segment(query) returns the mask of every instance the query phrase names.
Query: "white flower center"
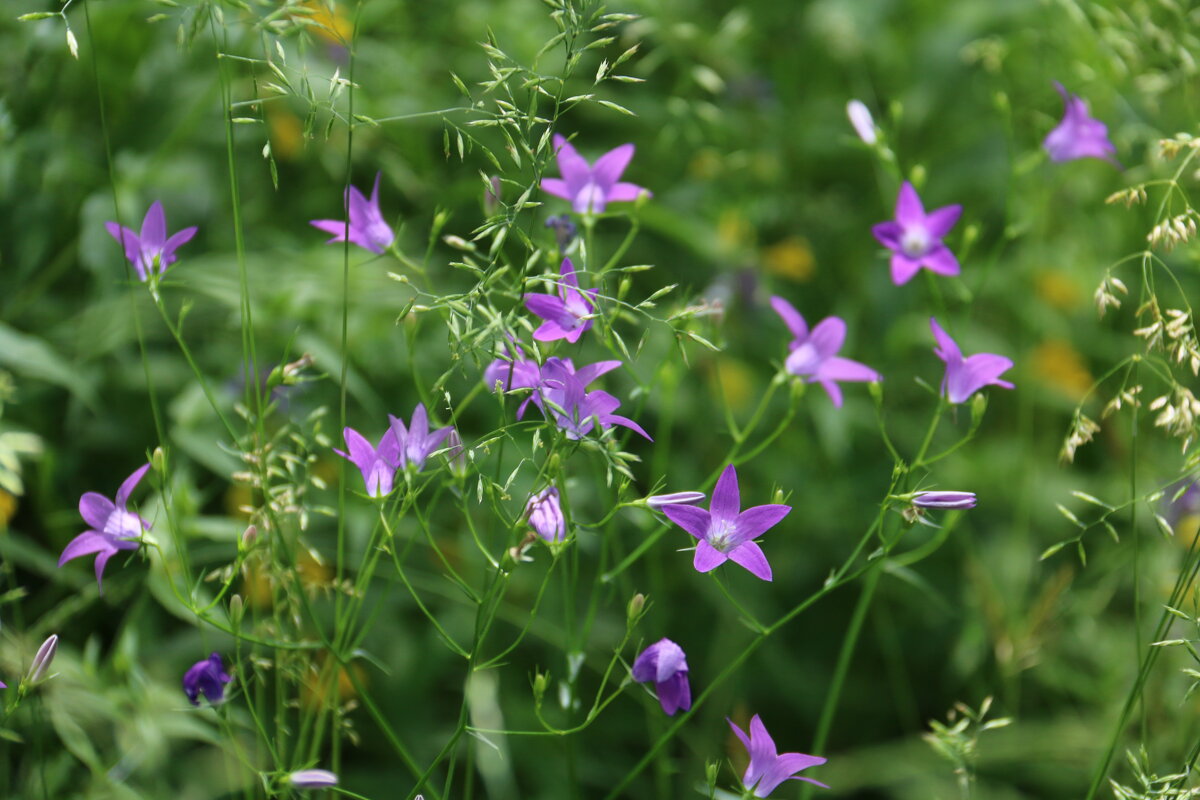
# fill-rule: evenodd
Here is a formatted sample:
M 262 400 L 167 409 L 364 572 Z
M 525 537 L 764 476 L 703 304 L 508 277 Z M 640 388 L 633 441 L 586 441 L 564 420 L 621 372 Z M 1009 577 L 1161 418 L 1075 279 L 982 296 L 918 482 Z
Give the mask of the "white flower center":
M 142 526 L 138 517 L 133 513 L 116 508 L 110 515 L 104 526 L 103 534 L 120 539 L 138 539 L 142 533 Z
M 721 520 L 713 519 L 710 525 L 707 537 L 706 537 L 709 544 L 720 552 L 725 552 L 729 545 L 731 539 L 736 531 L 736 526 L 734 522 L 729 520 Z
M 912 228 L 906 228 L 901 238 L 901 248 L 905 255 L 915 258 L 925 254 L 929 250 L 930 244 L 930 238 L 928 233 L 924 227 L 916 227 Z

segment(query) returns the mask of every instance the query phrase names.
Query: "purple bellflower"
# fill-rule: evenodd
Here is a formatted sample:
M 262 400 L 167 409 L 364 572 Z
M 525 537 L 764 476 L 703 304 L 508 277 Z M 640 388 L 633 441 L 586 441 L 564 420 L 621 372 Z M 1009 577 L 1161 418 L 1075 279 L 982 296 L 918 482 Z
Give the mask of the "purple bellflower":
M 749 736 L 739 727 L 727 718 L 728 723 L 749 753 L 750 762 L 742 778 L 744 788 L 752 792 L 755 798 L 766 798 L 785 780 L 801 780 L 826 788 L 830 787 L 818 781 L 795 774 L 810 767 L 825 764 L 826 758 L 796 753 L 778 754 L 774 743 L 757 713 L 751 719 Z
M 919 491 L 913 496 L 912 505 L 922 508 L 958 509 L 966 509 L 976 507 L 976 496 L 973 492 L 955 491 Z
M 666 714 L 673 715 L 679 710 L 688 711 L 691 707 L 691 695 L 688 680 L 688 667 L 684 651 L 675 643 L 668 639 L 664 638 L 644 649 L 636 658 L 632 668 L 632 678 L 638 682 L 654 682 L 659 701 Z
M 843 401 L 842 393 L 837 381 L 869 382 L 881 380 L 881 376 L 864 364 L 835 355 L 842 345 L 846 334 L 846 323 L 839 317 L 827 317 L 816 325 L 810 332 L 802 316 L 788 301 L 774 295 L 769 302 L 793 335 L 785 367 L 788 373 L 821 384 L 835 406 L 841 408 Z
M 338 786 L 338 777 L 335 773 L 321 769 L 306 769 L 290 773 L 287 779 L 292 787 L 302 789 L 325 788 Z
M 761 548 L 752 540 L 782 520 L 791 510 L 790 506 L 779 504 L 767 504 L 740 511 L 740 495 L 735 467 L 730 463 L 723 471 L 713 491 L 709 511 L 690 505 L 669 505 L 661 507 L 663 514 L 698 540 L 694 558 L 694 568 L 700 572 L 709 572 L 728 560 L 732 560 L 762 580 L 772 581 L 772 571 Z
M 128 497 L 151 466 L 147 463 L 136 470 L 120 485 L 113 501 L 95 492 L 88 492 L 81 496 L 79 503 L 79 512 L 91 529 L 78 535 L 66 546 L 58 562 L 59 567 L 72 559 L 93 553 L 97 554 L 94 567 L 99 589 L 102 593 L 102 576 L 108 560 L 119 551 L 137 549 L 142 532 L 151 528 L 150 523 L 127 509 Z
M 536 388 L 541 380 L 541 368 L 534 360 L 527 358 L 521 346 L 514 342 L 511 351 L 506 344 L 504 348 L 506 357 L 494 359 L 484 370 L 484 380 L 489 390 L 495 391 L 498 383 L 501 391 L 509 391 L 526 388 Z M 518 414 L 518 418 L 523 414 L 524 404 Z
M 431 453 L 438 449 L 442 442 L 449 434 L 452 428 L 448 426 L 436 430 L 431 433 L 429 429 L 427 412 L 423 404 L 419 403 L 414 410 L 410 425 L 406 428 L 402 420 L 389 414 L 389 420 L 400 447 L 400 465 L 412 464 L 417 472 L 423 469 L 426 460 Z
M 947 366 L 941 386 L 941 393 L 953 404 L 963 403 L 975 393 L 987 385 L 994 385 L 1009 389 L 1015 388 L 1011 382 L 1000 380 L 999 376 L 1013 366 L 1013 362 L 1006 357 L 995 354 L 981 353 L 964 358 L 960 349 L 951 337 L 931 318 L 929 323 L 938 346 L 933 351 Z
M 541 189 L 551 195 L 571 201 L 575 213 L 603 213 L 608 202 L 635 201 L 643 191 L 650 196 L 650 191 L 631 183 L 618 181 L 634 154 L 634 144 L 622 145 L 604 154 L 591 166 L 563 136 L 556 134 L 553 139 L 561 178 L 546 178 L 541 181 Z
M 566 539 L 566 521 L 561 509 L 559 490 L 551 485 L 530 497 L 525 508 L 525 515 L 534 531 L 544 540 L 550 543 L 557 543 Z
M 633 420 L 613 413 L 620 405 L 620 401 L 612 395 L 600 390 L 586 391 L 586 384 L 603 372 L 620 365 L 620 362 L 599 362 L 576 371 L 569 360 L 550 358 L 541 369 L 542 378 L 538 393 L 540 397 L 534 401 L 558 427 L 564 430 L 568 439 L 576 440 L 584 438 L 598 424 L 603 431 L 614 425 L 624 426 L 652 442 L 651 437 Z
M 559 295 L 532 293 L 525 295 L 524 303 L 527 309 L 546 321 L 533 333 L 533 338 L 539 341 L 552 341 L 564 338 L 574 344 L 592 325 L 592 320 L 583 318 L 593 313 L 598 289 L 581 291 L 575 269 L 569 258 L 564 258 L 561 265 L 561 281 L 558 286 Z
M 165 213 L 161 202 L 155 200 L 144 216 L 140 236 L 130 229 L 111 221 L 105 223 L 106 230 L 122 245 L 126 257 L 132 264 L 142 282 L 147 282 L 152 274 L 162 275 L 170 265 L 177 260 L 176 250 L 194 237 L 199 228 L 193 226 L 183 229 L 168 237 L 166 231 Z
M 1065 110 L 1063 119 L 1044 139 L 1043 146 L 1052 161 L 1060 162 L 1084 158 L 1098 158 L 1120 168 L 1120 164 L 1115 158 L 1116 148 L 1108 138 L 1106 125 L 1090 116 L 1086 102 L 1079 96 L 1069 93 L 1061 83 L 1055 81 L 1054 86 L 1064 101 Z
M 198 696 L 202 693 L 211 705 L 220 702 L 224 699 L 224 685 L 232 681 L 232 677 L 226 672 L 220 655 L 214 651 L 210 657 L 196 663 L 187 670 L 182 679 L 183 688 L 193 706 L 199 706 Z
M 354 186 L 348 187 L 345 194 L 345 201 L 349 223 L 347 232 L 347 223 L 339 220 L 314 220 L 309 224 L 334 236 L 327 243 L 341 242 L 348 240 L 352 243 L 377 254 L 383 254 L 396 238 L 390 226 L 384 221 L 379 203 L 379 192 L 381 176 L 381 171 L 376 177 L 373 189 L 369 200 Z
M 382 497 L 390 494 L 394 486 L 394 477 L 401 460 L 401 447 L 394 428 L 390 428 L 381 438 L 378 447 L 373 447 L 368 440 L 352 428 L 346 427 L 343 432 L 348 453 L 335 448 L 334 452 L 352 462 L 361 472 L 367 493 L 370 497 Z
M 897 286 L 907 282 L 923 267 L 942 275 L 958 275 L 961 268 L 955 256 L 941 241 L 956 223 L 962 213 L 962 206 L 957 204 L 939 208 L 926 214 L 920 198 L 910 182 L 905 181 L 900 188 L 895 210 L 895 220 L 873 225 L 872 232 L 876 239 L 891 251 L 891 278 Z

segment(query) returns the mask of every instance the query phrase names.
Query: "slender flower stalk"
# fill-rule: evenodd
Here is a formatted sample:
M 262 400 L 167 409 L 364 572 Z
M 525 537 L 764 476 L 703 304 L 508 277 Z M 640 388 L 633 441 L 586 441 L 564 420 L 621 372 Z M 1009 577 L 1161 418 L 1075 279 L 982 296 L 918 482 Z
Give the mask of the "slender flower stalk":
M 963 403 L 983 387 L 993 385 L 1011 390 L 1015 385 L 998 377 L 1013 366 L 1013 362 L 1006 357 L 995 354 L 982 353 L 965 357 L 953 339 L 931 317 L 930 324 L 937 345 L 933 352 L 945 362 L 946 370 L 941 386 L 941 393 L 953 404 Z
M 912 184 L 906 181 L 901 186 L 896 203 L 894 220 L 877 224 L 871 229 L 875 238 L 892 252 L 890 264 L 892 281 L 897 285 L 907 283 L 923 266 L 936 274 L 951 276 L 959 274 L 960 266 L 955 256 L 942 242 L 942 238 L 949 233 L 961 215 L 962 206 L 956 204 L 935 209 L 927 214 L 920 198 Z
M 843 397 L 838 382 L 874 382 L 882 379 L 879 373 L 859 362 L 837 356 L 844 342 L 847 328 L 845 322 L 839 317 L 827 317 L 816 325 L 810 332 L 803 317 L 789 302 L 778 296 L 772 296 L 770 303 L 795 338 L 789 343 L 789 355 L 784 365 L 788 373 L 820 384 L 836 407 L 842 407 Z
M 395 238 L 394 232 L 384 220 L 380 207 L 379 195 L 381 172 L 378 171 L 369 201 L 355 186 L 349 186 L 345 193 L 345 203 L 349 222 L 338 220 L 314 220 L 309 223 L 313 226 L 333 235 L 326 243 L 342 242 L 348 240 L 354 244 L 377 254 L 382 254 L 391 246 Z
M 651 194 L 648 190 L 634 184 L 618 181 L 634 155 L 634 144 L 624 144 L 602 155 L 593 165 L 588 163 L 563 136 L 556 134 L 553 140 L 561 178 L 544 178 L 541 183 L 541 189 L 551 195 L 571 201 L 575 213 L 604 213 L 608 202 L 629 202 L 637 200 L 642 193 Z
M 762 580 L 772 581 L 772 571 L 763 551 L 753 540 L 783 519 L 792 510 L 789 505 L 771 504 L 752 507 L 742 511 L 736 469 L 731 463 L 723 471 L 713 491 L 709 510 L 689 505 L 666 505 L 661 510 L 668 518 L 698 540 L 694 558 L 694 568 L 700 572 L 709 572 L 728 560 L 734 561 Z
M 129 496 L 151 466 L 148 462 L 133 472 L 119 487 L 113 501 L 97 493 L 89 492 L 81 496 L 79 503 L 79 511 L 84 520 L 91 528 L 75 537 L 64 549 L 57 564 L 61 568 L 66 562 L 81 556 L 96 553 L 95 572 L 99 590 L 102 594 L 102 578 L 106 565 L 111 557 L 121 550 L 134 550 L 138 548 L 142 534 L 151 528 L 151 524 L 127 508 Z
M 673 715 L 679 710 L 688 711 L 691 707 L 691 696 L 688 678 L 688 667 L 684 651 L 675 643 L 666 637 L 644 649 L 635 660 L 631 671 L 633 679 L 638 682 L 654 682 L 659 702 L 666 714 Z
M 176 249 L 191 240 L 199 229 L 194 226 L 183 229 L 168 237 L 164 210 L 161 202 L 155 201 L 146 212 L 142 223 L 140 235 L 130 229 L 111 221 L 105 223 L 106 230 L 121 244 L 126 257 L 132 264 L 142 282 L 147 282 L 152 276 L 164 274 L 167 268 L 177 260 Z

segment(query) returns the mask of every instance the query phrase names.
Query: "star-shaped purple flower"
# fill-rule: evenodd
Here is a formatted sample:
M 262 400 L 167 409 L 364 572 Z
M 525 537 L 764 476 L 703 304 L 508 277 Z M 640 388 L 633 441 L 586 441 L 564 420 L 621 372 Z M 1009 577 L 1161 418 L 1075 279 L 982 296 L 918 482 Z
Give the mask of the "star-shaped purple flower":
M 691 707 L 691 697 L 688 679 L 688 667 L 684 651 L 674 641 L 664 638 L 644 649 L 636 658 L 632 668 L 632 678 L 638 682 L 654 681 L 659 701 L 665 713 L 672 716 L 679 710 L 688 711 Z
M 554 423 L 566 432 L 567 438 L 574 440 L 582 439 L 598 424 L 603 431 L 616 424 L 625 427 L 652 441 L 651 437 L 633 420 L 613 413 L 622 404 L 615 396 L 600 390 L 586 391 L 586 384 L 602 373 L 619 366 L 621 362 L 599 362 L 576 370 L 568 359 L 550 358 L 542 368 L 540 384 L 537 393 L 538 397 L 533 400 Z
M 555 487 L 551 486 L 531 496 L 526 504 L 525 515 L 534 531 L 544 540 L 550 543 L 557 543 L 566 539 L 566 522 L 561 507 L 559 490 Z
M 559 170 L 562 178 L 544 178 L 541 182 L 541 189 L 549 194 L 571 201 L 575 213 L 603 213 L 608 202 L 635 201 L 643 191 L 650 196 L 650 191 L 631 183 L 618 181 L 634 154 L 634 144 L 624 144 L 604 154 L 591 166 L 563 136 L 556 134 L 553 139 Z
M 700 572 L 709 572 L 728 560 L 734 561 L 762 580 L 772 581 L 772 571 L 761 548 L 752 540 L 782 520 L 791 510 L 790 506 L 779 504 L 768 504 L 740 510 L 740 495 L 735 467 L 731 463 L 723 471 L 713 491 L 709 511 L 691 505 L 666 505 L 661 508 L 662 513 L 698 540 L 694 558 L 694 568 Z
M 102 576 L 108 560 L 120 550 L 137 550 L 143 531 L 151 529 L 150 523 L 127 509 L 128 497 L 151 466 L 147 463 L 136 470 L 121 484 L 113 501 L 95 492 L 88 492 L 81 496 L 79 503 L 80 514 L 91 528 L 75 537 L 64 549 L 58 562 L 59 568 L 68 561 L 81 556 L 96 553 L 95 572 L 99 589 L 102 594 Z
M 945 206 L 926 214 L 920 198 L 910 182 L 905 181 L 900 189 L 895 210 L 895 220 L 874 225 L 871 232 L 879 242 L 892 251 L 891 276 L 896 286 L 906 283 L 923 267 L 942 275 L 957 275 L 961 271 L 957 259 L 941 240 L 955 225 L 962 212 L 962 205 Z
M 484 370 L 484 380 L 489 390 L 495 391 L 498 383 L 502 392 L 525 388 L 535 388 L 541 381 L 541 369 L 537 362 L 528 358 L 522 348 L 514 340 L 511 351 L 508 345 L 504 345 L 505 357 L 493 360 Z M 524 403 L 518 417 L 523 413 Z
M 352 243 L 377 254 L 382 254 L 390 247 L 395 238 L 394 232 L 383 218 L 379 203 L 379 192 L 381 176 L 379 171 L 369 200 L 354 186 L 348 187 L 345 193 L 345 202 L 349 221 L 348 232 L 346 222 L 338 220 L 314 220 L 309 224 L 334 236 L 327 243 L 343 242 L 347 239 Z
M 860 362 L 836 356 L 846 337 L 846 324 L 840 317 L 827 317 L 816 325 L 810 332 L 803 317 L 789 302 L 778 296 L 773 296 L 770 301 L 773 308 L 782 319 L 794 337 L 789 344 L 789 355 L 784 365 L 788 373 L 805 378 L 809 382 L 820 383 L 836 407 L 842 407 L 843 397 L 837 381 L 871 382 L 883 379 L 878 373 Z
M 955 342 L 938 324 L 934 318 L 930 318 L 931 329 L 938 346 L 933 351 L 947 365 L 940 392 L 952 403 L 957 404 L 964 402 L 984 386 L 994 385 L 1009 389 L 1015 388 L 1011 382 L 1000 380 L 999 376 L 1014 365 L 1009 358 L 996 354 L 980 353 L 964 358 L 961 351 Z
M 155 200 L 144 216 L 140 236 L 130 229 L 110 221 L 105 223 L 106 230 L 122 245 L 126 257 L 132 264 L 142 282 L 146 282 L 152 274 L 164 274 L 167 268 L 177 260 L 176 250 L 194 237 L 198 229 L 194 226 L 183 229 L 168 237 L 166 233 L 165 213 L 161 202 Z
M 727 718 L 728 723 L 749 753 L 750 762 L 742 778 L 744 788 L 758 798 L 766 798 L 785 780 L 801 780 L 826 788 L 830 787 L 813 779 L 796 775 L 799 771 L 826 763 L 826 758 L 797 753 L 778 754 L 774 743 L 757 713 L 751 719 L 749 736 L 738 726 Z
M 368 440 L 352 428 L 346 427 L 343 432 L 348 453 L 335 448 L 334 452 L 352 462 L 361 472 L 367 493 L 370 497 L 382 497 L 390 494 L 394 486 L 394 475 L 401 462 L 401 447 L 394 428 L 390 428 L 381 438 L 378 447 L 372 446 Z
M 1086 101 L 1076 95 L 1069 93 L 1061 83 L 1054 81 L 1054 86 L 1063 99 L 1065 108 L 1063 120 L 1044 138 L 1043 145 L 1052 161 L 1059 162 L 1084 158 L 1098 158 L 1120 168 L 1120 164 L 1115 158 L 1116 147 L 1109 141 L 1106 124 L 1090 116 Z
M 183 688 L 193 706 L 199 706 L 198 696 L 202 693 L 211 705 L 220 702 L 224 699 L 224 685 L 232 681 L 232 677 L 226 672 L 220 654 L 215 652 L 208 658 L 196 663 L 185 672 L 182 681 Z
M 425 406 L 419 402 L 414 411 L 410 424 L 406 427 L 401 420 L 389 414 L 389 420 L 400 447 L 400 465 L 411 464 L 419 472 L 424 466 L 426 460 L 431 453 L 438 449 L 443 440 L 449 435 L 451 428 L 447 426 L 432 432 L 429 431 L 428 418 Z
M 570 259 L 564 258 L 561 265 L 561 281 L 559 285 L 559 295 L 532 293 L 526 295 L 524 301 L 527 309 L 546 321 L 532 334 L 535 340 L 542 341 L 552 341 L 564 338 L 574 344 L 592 325 L 592 319 L 583 319 L 594 311 L 598 289 L 580 290 L 576 271 Z

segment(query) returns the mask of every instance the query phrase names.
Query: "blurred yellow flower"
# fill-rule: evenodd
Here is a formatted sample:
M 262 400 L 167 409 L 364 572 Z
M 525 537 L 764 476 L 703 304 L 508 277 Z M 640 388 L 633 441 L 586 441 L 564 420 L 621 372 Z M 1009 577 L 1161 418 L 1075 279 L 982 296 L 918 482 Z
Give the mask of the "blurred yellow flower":
M 281 101 L 266 103 L 266 114 L 271 145 L 271 151 L 278 160 L 292 160 L 303 147 L 303 127 L 299 118 Z
M 322 2 L 317 0 L 301 4 L 302 8 L 311 9 L 313 12 L 301 15 L 315 24 L 308 27 L 321 38 L 333 44 L 344 46 L 348 44 L 353 35 L 353 22 L 343 11 L 340 6 L 332 2 Z
M 1061 340 L 1049 340 L 1035 347 L 1032 356 L 1034 373 L 1039 379 L 1062 392 L 1072 400 L 1078 402 L 1094 384 L 1094 379 L 1087 368 L 1081 356 L 1068 342 Z
M 332 682 L 329 670 L 327 654 L 322 652 L 319 657 L 319 666 L 301 685 L 301 701 L 307 708 L 317 709 L 339 705 L 354 698 L 356 694 L 353 681 L 350 676 L 348 669 L 353 669 L 355 678 L 365 685 L 367 676 L 364 670 L 357 664 L 353 664 L 348 667 L 343 666 L 338 669 L 336 687 L 333 698 L 329 697 Z
M 729 208 L 722 212 L 717 222 L 716 233 L 718 245 L 724 254 L 733 254 L 741 252 L 754 245 L 755 233 L 753 226 L 737 209 Z
M 769 273 L 797 282 L 805 282 L 812 278 L 816 270 L 815 260 L 808 240 L 801 236 L 791 236 L 765 249 L 762 255 L 764 265 Z
M 726 356 L 719 356 L 715 362 L 715 371 L 710 373 L 712 394 L 723 399 L 724 404 L 736 413 L 747 410 L 754 398 L 755 383 L 752 371 L 739 361 Z
M 15 514 L 18 503 L 17 498 L 13 495 L 3 490 L 0 490 L 0 529 L 6 529 L 9 522 Z
M 1079 306 L 1083 296 L 1076 281 L 1064 272 L 1056 270 L 1042 270 L 1035 275 L 1035 292 L 1050 305 L 1063 310 L 1071 310 Z

